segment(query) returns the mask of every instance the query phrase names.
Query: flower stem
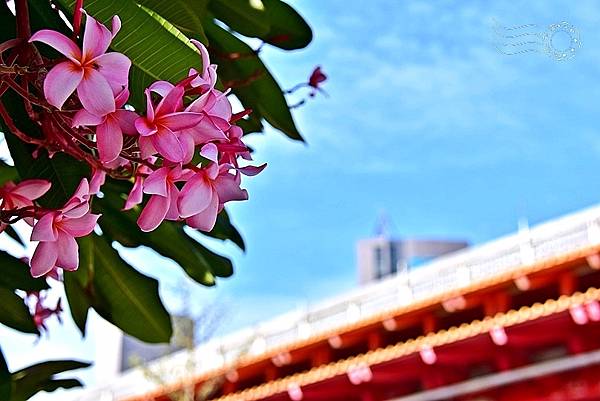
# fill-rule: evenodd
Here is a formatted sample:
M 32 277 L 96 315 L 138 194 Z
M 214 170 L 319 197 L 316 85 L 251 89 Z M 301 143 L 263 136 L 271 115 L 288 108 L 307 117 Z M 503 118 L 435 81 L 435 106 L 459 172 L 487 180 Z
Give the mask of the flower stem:
M 31 35 L 31 31 L 29 19 L 29 15 L 28 4 L 27 0 L 16 0 L 15 4 L 17 23 L 17 37 L 23 39 L 28 40 Z

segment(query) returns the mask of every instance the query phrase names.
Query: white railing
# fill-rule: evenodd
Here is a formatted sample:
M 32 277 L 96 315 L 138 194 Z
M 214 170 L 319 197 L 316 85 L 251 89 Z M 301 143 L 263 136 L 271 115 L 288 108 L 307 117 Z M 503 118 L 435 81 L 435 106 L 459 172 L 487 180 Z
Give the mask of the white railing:
M 197 371 L 189 374 L 199 374 L 234 362 L 240 355 L 257 354 L 312 336 L 379 313 L 439 295 L 453 289 L 459 289 L 488 278 L 517 269 L 523 266 L 542 261 L 591 246 L 600 244 L 600 206 L 560 218 L 531 228 L 523 228 L 516 233 L 479 246 L 468 248 L 437 259 L 406 274 L 396 276 L 358 289 L 305 310 L 295 311 L 225 337 L 212 340 L 198 347 L 195 351 L 199 362 Z M 133 370 L 123 374 L 108 386 L 85 391 L 75 399 L 82 401 L 95 400 L 109 393 L 114 400 L 148 391 L 156 385 L 143 378 L 141 371 Z M 175 365 L 182 360 L 182 354 L 174 354 L 154 363 Z

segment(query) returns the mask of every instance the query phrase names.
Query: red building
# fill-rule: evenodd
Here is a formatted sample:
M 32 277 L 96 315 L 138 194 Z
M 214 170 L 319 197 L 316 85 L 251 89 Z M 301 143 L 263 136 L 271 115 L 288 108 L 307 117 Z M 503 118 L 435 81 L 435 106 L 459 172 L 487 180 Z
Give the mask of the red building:
M 210 347 L 219 349 L 216 361 L 207 347 L 198 357 L 206 356 L 207 365 L 192 375 L 166 386 L 157 386 L 149 393 L 140 387 L 130 392 L 113 393 L 115 398 L 131 401 L 170 400 L 169 396 L 186 387 L 204 391 L 211 382 L 211 399 L 222 401 L 275 401 L 304 400 L 308 401 L 463 400 L 533 401 L 538 400 L 600 400 L 600 208 L 595 208 L 538 226 L 478 247 L 470 248 L 437 260 L 402 277 L 398 276 L 363 288 L 303 313 L 260 326 L 246 337 L 246 352 L 239 352 L 234 340 L 215 341 Z

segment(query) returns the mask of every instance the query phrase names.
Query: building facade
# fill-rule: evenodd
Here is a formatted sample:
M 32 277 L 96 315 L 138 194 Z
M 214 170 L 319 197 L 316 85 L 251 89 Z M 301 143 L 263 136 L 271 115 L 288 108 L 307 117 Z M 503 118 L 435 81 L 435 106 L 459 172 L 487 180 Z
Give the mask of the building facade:
M 181 365 L 185 354 L 175 354 L 161 360 L 175 368 L 166 385 L 152 382 L 139 370 L 130 370 L 108 385 L 89 390 L 76 398 L 81 401 L 94 400 L 160 401 L 173 399 L 185 389 L 205 394 L 204 399 L 223 401 L 398 401 L 471 400 L 517 401 L 600 400 L 600 224 L 600 207 L 595 207 L 477 246 L 446 255 L 409 272 L 372 283 L 303 311 L 297 311 L 199 346 L 193 355 L 199 363 L 192 372 Z

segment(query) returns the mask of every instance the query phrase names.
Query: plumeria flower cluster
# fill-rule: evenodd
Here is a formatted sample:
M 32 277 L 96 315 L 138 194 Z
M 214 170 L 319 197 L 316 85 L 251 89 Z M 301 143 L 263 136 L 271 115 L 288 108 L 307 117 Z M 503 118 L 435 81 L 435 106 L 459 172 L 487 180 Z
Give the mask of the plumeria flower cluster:
M 204 231 L 212 231 L 219 213 L 227 202 L 248 200 L 248 192 L 241 188 L 242 175 L 252 176 L 261 172 L 266 165 L 256 166 L 241 162 L 251 160 L 249 148 L 243 142 L 243 131 L 234 123 L 247 115 L 248 111 L 234 114 L 226 92 L 217 89 L 217 66 L 211 63 L 207 49 L 199 42 L 192 40 L 203 63 L 200 71 L 190 68 L 188 76 L 178 82 L 157 81 L 144 90 L 145 110 L 135 110 L 128 105 L 130 60 L 125 54 L 107 51 L 121 27 L 120 19 L 115 15 L 110 29 L 87 15 L 81 45 L 60 33 L 50 30 L 41 30 L 31 35 L 30 42 L 48 45 L 63 55 L 64 59 L 54 61 L 51 68 L 43 78 L 43 94 L 46 103 L 39 106 L 49 111 L 40 123 L 45 136 L 42 140 L 15 131 L 20 139 L 47 149 L 49 153 L 64 152 L 89 164 L 93 172 L 92 176 L 83 178 L 73 195 L 60 209 L 44 209 L 35 202 L 50 189 L 50 183 L 43 180 L 27 180 L 18 184 L 8 183 L 0 189 L 2 222 L 11 222 L 6 216 L 15 215 L 26 220 L 33 227 L 31 238 L 37 245 L 30 263 L 32 276 L 54 275 L 58 268 L 70 271 L 77 269 L 79 263 L 77 239 L 93 232 L 100 215 L 91 212 L 91 201 L 100 191 L 107 176 L 132 181 L 133 186 L 123 206 L 124 210 L 141 209 L 137 223 L 142 231 L 148 232 L 157 228 L 163 220 L 181 221 L 191 227 Z

